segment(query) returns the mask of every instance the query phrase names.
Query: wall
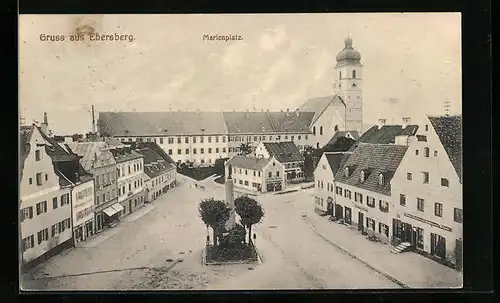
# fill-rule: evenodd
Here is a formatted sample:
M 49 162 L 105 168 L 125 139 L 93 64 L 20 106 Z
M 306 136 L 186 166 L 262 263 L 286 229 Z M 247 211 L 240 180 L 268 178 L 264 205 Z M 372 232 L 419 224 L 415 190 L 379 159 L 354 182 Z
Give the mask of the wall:
M 163 191 L 163 190 L 166 186 L 170 186 L 175 180 L 176 174 L 176 170 L 173 168 L 169 170 L 164 172 L 160 175 L 154 178 L 149 179 L 146 183 L 147 188 L 149 189 L 148 196 L 148 201 L 153 201 L 154 193 L 158 191 Z
M 61 207 L 61 196 L 67 194 L 71 199 L 70 188 L 60 188 L 59 182 L 59 178 L 55 173 L 51 158 L 46 154 L 44 146 L 37 146 L 37 144 L 46 144 L 37 129 L 35 129 L 30 142 L 30 152 L 25 161 L 20 184 L 20 209 L 32 207 L 33 218 L 21 222 L 21 240 L 33 234 L 34 242 L 34 247 L 26 250 L 23 254 L 23 262 L 26 263 L 40 256 L 56 246 L 72 238 L 72 230 L 70 226 L 62 233 L 53 238 L 51 231 L 52 225 L 67 219 L 71 220 L 71 202 Z M 48 228 L 48 240 L 38 244 L 37 233 L 44 228 Z M 36 204 L 43 201 L 47 201 L 47 212 L 37 215 L 36 210 Z M 38 186 L 36 182 L 36 173 L 42 173 L 42 185 Z M 40 150 L 41 160 L 35 161 L 35 151 Z M 57 198 L 58 207 L 54 210 L 53 206 L 53 198 Z M 33 184 L 28 184 L 31 177 Z
M 420 142 L 413 138 L 410 143 L 409 148 L 392 180 L 392 198 L 395 209 L 394 217 L 402 221 L 424 229 L 424 251 L 430 252 L 430 234 L 434 233 L 446 238 L 447 259 L 454 259 L 455 240 L 462 237 L 462 224 L 454 221 L 454 208 L 462 208 L 462 185 L 456 172 L 429 120 L 419 127 L 417 135 L 427 135 L 427 142 Z M 406 213 L 452 228 L 452 233 L 444 230 L 405 216 Z M 434 207 L 435 202 L 443 204 L 443 217 L 435 216 Z M 424 211 L 417 211 L 417 197 L 424 199 Z M 429 183 L 424 185 L 421 172 L 429 172 Z M 406 195 L 406 206 L 400 205 L 400 194 Z M 449 179 L 449 187 L 441 186 L 441 178 Z M 424 156 L 424 147 L 430 147 L 430 154 L 428 158 Z M 412 180 L 407 180 L 407 173 L 412 173 Z M 425 124 L 429 127 L 429 131 L 425 131 Z M 415 150 L 419 150 L 419 155 L 415 155 Z M 433 155 L 437 150 L 437 156 Z
M 72 190 L 72 210 L 73 226 L 74 228 L 80 225 L 84 224 L 89 220 L 93 219 L 94 215 L 93 209 L 94 205 L 94 183 L 93 179 L 88 180 L 88 181 L 77 184 Z M 82 211 L 87 211 L 85 210 L 90 209 L 89 214 L 83 217 L 78 219 L 77 214 Z
M 335 126 L 338 126 L 339 131 L 344 129 L 344 122 L 345 110 L 344 106 L 340 103 L 336 102 L 331 102 L 325 110 L 319 117 L 311 126 L 311 132 L 315 126 L 316 130 L 315 136 L 314 133 L 309 136 L 308 145 L 316 148 L 318 143 L 320 148 L 327 144 L 330 139 L 332 138 L 335 133 Z M 320 135 L 320 128 L 323 127 L 323 135 Z
M 362 114 L 362 65 L 358 63 L 353 63 L 340 66 L 335 68 L 335 92 L 340 96 L 341 96 L 346 104 L 346 130 L 356 130 L 361 134 L 363 129 Z M 356 72 L 356 76 L 354 79 L 352 73 L 354 69 Z M 340 73 L 342 73 L 342 78 L 340 78 Z
M 144 162 L 142 157 L 116 163 L 116 167 L 119 172 L 117 180 L 118 196 L 118 202 L 123 202 L 129 195 L 129 193 L 135 194 L 143 189 L 145 185 L 143 180 L 144 174 Z
M 117 187 L 116 164 L 99 167 L 94 169 L 94 180 L 95 204 L 98 209 L 102 209 L 117 201 L 118 196 Z M 102 185 L 104 180 L 104 182 L 107 186 Z M 103 194 L 105 199 L 103 202 Z
M 272 182 L 273 181 L 280 180 L 282 183 L 282 189 L 285 189 L 286 185 L 284 181 L 284 166 L 275 159 L 273 157 L 268 164 L 264 167 L 263 172 L 263 176 L 264 180 L 262 188 L 267 191 L 267 184 Z M 279 177 L 275 177 L 277 172 L 279 172 Z M 272 173 L 272 177 L 270 179 L 269 177 L 269 173 Z
M 325 156 L 323 155 L 318 162 L 318 164 L 314 172 L 315 188 L 314 193 L 315 191 L 315 207 L 321 211 L 326 212 L 327 210 L 327 201 L 328 197 L 332 197 L 334 204 L 336 198 L 334 188 L 334 175 L 328 162 Z M 321 199 L 323 199 L 323 205 L 321 205 Z
M 261 185 L 262 187 L 263 179 L 263 173 L 258 171 L 249 169 L 239 168 L 235 166 L 231 166 L 233 167 L 233 171 L 232 178 L 234 181 L 234 186 L 237 187 L 255 191 L 258 189 L 251 184 L 256 183 L 257 183 Z M 245 181 L 248 182 L 248 185 L 245 185 Z M 239 184 L 241 180 L 242 184 Z M 255 172 L 255 177 L 254 175 Z M 259 175 L 260 172 L 260 177 Z

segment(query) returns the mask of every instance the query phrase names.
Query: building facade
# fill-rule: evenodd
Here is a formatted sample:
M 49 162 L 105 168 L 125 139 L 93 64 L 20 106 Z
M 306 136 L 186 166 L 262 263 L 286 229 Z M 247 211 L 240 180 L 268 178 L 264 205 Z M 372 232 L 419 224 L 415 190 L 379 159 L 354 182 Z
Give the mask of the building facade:
M 144 181 L 144 156 L 128 146 L 124 146 L 122 147 L 114 147 L 111 151 L 116 162 L 116 170 L 118 193 L 118 202 L 121 206 L 119 212 L 117 207 L 113 209 L 117 211 L 109 211 L 108 215 L 120 218 L 130 214 L 144 205 L 144 197 L 143 192 L 146 185 Z
M 254 153 L 257 158 L 274 158 L 284 166 L 284 176 L 285 182 L 289 183 L 300 182 L 304 180 L 304 157 L 297 147 L 291 140 L 287 142 L 262 142 L 257 145 Z
M 322 215 L 329 215 L 333 216 L 336 203 L 336 190 L 335 175 L 339 169 L 345 153 L 343 152 L 325 152 L 321 157 L 314 171 L 315 189 L 315 197 L 314 201 L 315 205 L 315 211 Z
M 284 179 L 284 166 L 275 159 L 270 157 L 270 159 L 236 155 L 230 158 L 225 164 L 226 172 L 227 177 L 230 173 L 230 169 L 235 188 L 236 187 L 251 191 L 261 192 L 280 191 L 286 187 L 286 183 Z
M 82 174 L 78 183 L 77 181 L 71 191 L 72 203 L 73 236 L 75 244 L 84 241 L 94 234 L 94 210 L 95 204 L 94 197 L 94 181 L 92 175 L 88 174 Z
M 77 163 L 78 159 L 60 150 L 58 145 L 50 140 L 39 127 L 34 125 L 23 130 L 21 134 L 20 162 L 20 246 L 22 270 L 28 269 L 49 258 L 60 251 L 73 245 L 72 237 L 71 206 L 71 181 L 61 172 L 60 167 L 72 162 Z
M 393 203 L 395 207 L 393 214 L 393 234 L 397 241 L 410 242 L 415 249 L 419 252 L 445 262 L 450 262 L 461 268 L 462 261 L 463 213 L 462 209 L 461 128 L 462 121 L 461 116 L 443 116 L 439 117 L 428 117 L 419 127 L 415 137 L 410 140 L 408 152 L 402 160 L 401 164 L 392 181 Z

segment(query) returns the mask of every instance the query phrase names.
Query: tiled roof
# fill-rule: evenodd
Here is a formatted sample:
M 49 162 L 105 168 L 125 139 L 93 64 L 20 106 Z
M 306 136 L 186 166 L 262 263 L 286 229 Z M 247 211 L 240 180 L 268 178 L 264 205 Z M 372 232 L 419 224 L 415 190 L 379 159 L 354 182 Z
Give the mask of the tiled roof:
M 115 138 L 110 137 L 106 137 L 105 139 L 104 137 L 104 141 L 110 148 L 117 147 L 124 147 L 125 145 L 121 142 Z
M 343 105 L 345 108 L 345 104 L 341 97 L 336 95 L 331 95 L 329 96 L 312 98 L 308 100 L 299 107 L 299 111 L 309 112 L 313 112 L 315 113 L 311 122 L 314 123 L 331 102 L 336 102 Z
M 304 158 L 294 143 L 290 141 L 291 142 L 278 142 L 262 143 L 268 152 L 272 157 L 276 158 L 277 161 L 281 163 L 292 162 L 304 161 Z
M 345 155 L 345 153 L 341 152 L 325 152 L 324 154 L 334 175 L 337 173 L 342 163 L 342 161 Z
M 154 178 L 176 167 L 173 165 L 165 159 L 164 159 L 152 149 L 146 147 L 146 148 L 137 149 L 137 152 L 144 156 L 144 171 L 149 178 Z
M 246 156 L 235 155 L 226 162 L 225 166 L 231 165 L 235 167 L 235 168 L 239 168 L 250 169 L 260 171 L 269 163 L 269 160 L 265 158 L 258 158 Z
M 99 128 L 101 133 L 113 136 L 128 136 L 191 135 L 196 135 L 205 134 L 210 135 L 227 133 L 226 126 L 221 112 L 184 112 L 181 111 L 177 112 L 99 112 Z
M 268 115 L 266 112 L 223 112 L 224 121 L 227 127 L 227 131 L 231 134 L 262 134 L 273 133 L 274 130 Z
M 120 163 L 140 158 L 143 158 L 143 155 L 133 150 L 129 147 L 128 146 L 124 148 L 114 148 L 110 149 L 110 151 L 115 159 L 116 163 Z
M 313 120 L 315 113 L 313 112 L 307 112 L 293 111 L 291 112 L 267 112 L 268 116 L 275 133 L 276 132 L 310 133 L 310 126 Z
M 357 141 L 357 143 L 387 144 L 395 143 L 395 138 L 401 135 L 405 135 L 414 136 L 418 128 L 418 125 L 409 125 L 404 128 L 400 125 L 384 125 L 379 130 L 378 126 L 374 126 L 369 129 L 364 133 L 361 136 Z
M 335 179 L 340 182 L 370 191 L 390 196 L 391 192 L 390 182 L 402 159 L 407 149 L 407 146 L 387 144 L 379 144 L 359 143 L 358 147 L 349 156 L 342 160 L 345 161 L 337 172 Z M 363 183 L 360 179 L 360 174 L 362 170 L 367 170 L 368 175 Z M 384 185 L 379 185 L 379 174 L 384 174 Z M 347 166 L 351 171 L 348 177 L 345 176 L 345 169 Z
M 76 154 L 81 157 L 80 162 L 85 170 L 89 172 L 92 172 L 94 168 L 106 166 L 116 164 L 115 160 L 112 153 L 107 149 L 108 147 L 106 143 L 101 141 L 95 142 L 77 142 L 67 143 L 72 152 Z M 97 155 L 97 157 L 94 156 Z
M 462 115 L 458 115 L 454 116 L 428 117 L 450 159 L 461 182 L 462 182 Z
M 147 148 L 152 150 L 158 155 L 165 160 L 165 161 L 175 165 L 176 162 L 156 143 L 154 142 L 131 142 L 133 143 L 128 143 L 126 144 L 130 144 L 134 147 L 132 148 L 140 149 Z

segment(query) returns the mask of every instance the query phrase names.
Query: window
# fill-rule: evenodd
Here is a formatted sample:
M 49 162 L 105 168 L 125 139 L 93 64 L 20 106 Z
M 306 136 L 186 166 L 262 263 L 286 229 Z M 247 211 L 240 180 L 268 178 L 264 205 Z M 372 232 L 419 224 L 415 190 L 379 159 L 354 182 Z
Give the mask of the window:
M 204 154 L 204 148 L 201 148 L 200 151 L 201 154 Z
M 424 155 L 425 157 L 429 157 L 430 155 L 430 149 L 427 147 L 425 147 L 424 150 Z
M 412 180 L 412 173 L 407 173 L 407 180 Z
M 189 142 L 189 137 L 185 137 L 185 143 L 188 144 Z
M 308 135 L 305 135 L 305 140 L 308 140 Z
M 216 148 L 215 152 L 218 154 L 219 152 L 219 148 Z
M 374 208 L 375 206 L 375 198 L 373 197 L 367 196 L 367 205 L 370 207 Z
M 181 137 L 177 137 L 177 143 L 180 144 L 181 142 Z
M 314 125 L 313 130 L 313 135 L 316 135 L 316 128 Z
M 454 208 L 454 221 L 460 223 L 464 222 L 463 221 L 463 213 L 462 209 L 456 208 Z
M 435 203 L 435 208 L 434 212 L 435 216 L 442 217 L 443 211 L 443 205 L 440 203 Z
M 363 198 L 362 194 L 356 192 L 355 195 L 355 202 L 359 202 L 361 203 L 363 202 Z
M 345 177 L 349 177 L 349 169 L 347 166 L 344 171 L 344 175 Z
M 202 135 L 200 138 L 200 143 L 204 143 L 204 138 Z
M 38 244 L 41 244 L 43 241 L 47 241 L 48 239 L 48 229 L 46 228 L 42 230 L 37 233 Z
M 355 80 L 356 76 L 356 70 L 353 70 L 352 73 L 352 78 L 354 78 Z
M 417 155 L 419 155 L 419 151 L 417 148 L 415 151 L 415 155 L 419 156 Z
M 30 206 L 22 209 L 20 215 L 20 221 L 22 222 L 26 220 L 34 218 L 33 217 L 33 207 Z
M 291 136 L 291 140 L 293 141 L 294 140 L 294 136 Z
M 360 173 L 360 181 L 363 182 L 365 181 L 365 173 L 363 169 Z
M 342 79 L 342 71 L 339 71 L 339 79 Z
M 239 184 L 242 185 L 243 184 L 242 180 L 239 180 Z
M 406 206 L 406 195 L 402 194 L 400 194 L 400 205 L 402 206 Z
M 222 142 L 225 143 L 226 142 L 226 138 L 224 135 L 222 138 Z
M 270 173 L 268 175 L 270 179 L 272 176 L 272 172 L 268 172 Z
M 65 194 L 61 196 L 61 206 L 68 204 L 69 204 L 69 194 Z
M 387 237 L 389 237 L 389 227 L 386 225 L 382 223 L 379 223 L 379 232 L 380 234 L 384 234 Z
M 211 154 L 212 152 L 212 148 L 208 148 L 208 153 Z M 210 138 L 210 137 L 209 136 L 209 138 Z
M 324 127 L 320 126 L 320 135 L 323 135 L 323 128 Z
M 344 196 L 349 199 L 352 199 L 351 192 L 350 190 L 345 189 L 344 192 Z
M 34 236 L 32 235 L 29 236 L 23 239 L 23 251 L 25 251 L 30 248 L 33 248 L 34 246 Z
M 37 214 L 38 215 L 39 215 L 43 213 L 46 213 L 47 211 L 47 201 L 43 201 L 36 204 Z
M 53 200 L 53 209 L 57 209 L 58 205 L 57 197 L 54 197 Z
M 423 212 L 424 210 L 424 199 L 418 198 L 417 199 L 417 210 Z
M 29 178 L 29 183 L 31 186 L 33 182 L 33 178 Z
M 178 155 L 181 155 L 181 149 L 178 149 Z
M 427 125 L 425 125 L 425 131 L 428 131 L 429 130 L 429 126 Z
M 367 217 L 366 220 L 367 229 L 368 228 L 374 230 L 375 230 L 375 221 L 372 219 Z
M 222 152 L 225 153 L 226 152 L 226 148 L 224 148 L 226 147 L 222 148 Z
M 378 180 L 379 185 L 384 185 L 385 180 L 384 182 L 384 176 L 383 174 L 379 174 L 379 182 Z
M 213 138 L 210 136 L 208 136 L 208 143 L 211 143 L 213 141 L 211 139 Z
M 438 156 L 438 151 L 436 150 L 434 150 L 434 156 Z
M 250 184 L 248 183 L 250 182 L 246 181 L 245 180 L 244 185 L 248 186 Z
M 41 159 L 41 157 L 40 150 L 36 150 L 35 153 L 35 159 L 36 161 L 40 161 Z
M 445 178 L 441 178 L 441 186 L 448 187 L 449 187 L 449 183 L 448 179 Z
M 388 213 L 389 211 L 389 203 L 387 201 L 379 200 L 379 209 L 380 211 Z
M 160 140 L 160 144 L 163 144 L 163 138 L 161 137 L 158 139 Z
M 342 192 L 342 188 L 338 186 L 336 186 L 336 194 L 340 194 L 341 196 Z
M 298 136 L 298 140 L 301 140 L 301 136 L 299 134 Z
M 38 186 L 41 186 L 42 184 L 42 173 L 37 173 L 36 176 L 36 182 Z
M 48 174 L 45 174 L 45 181 L 48 181 Z
M 429 173 L 427 172 L 422 172 L 423 179 L 423 183 L 427 183 L 425 184 L 429 183 Z
M 276 172 L 276 177 L 279 177 L 279 171 Z
M 196 143 L 197 139 L 196 141 L 196 137 L 193 137 L 192 139 L 192 143 Z
M 189 154 L 189 149 L 187 147 L 185 150 L 185 154 Z

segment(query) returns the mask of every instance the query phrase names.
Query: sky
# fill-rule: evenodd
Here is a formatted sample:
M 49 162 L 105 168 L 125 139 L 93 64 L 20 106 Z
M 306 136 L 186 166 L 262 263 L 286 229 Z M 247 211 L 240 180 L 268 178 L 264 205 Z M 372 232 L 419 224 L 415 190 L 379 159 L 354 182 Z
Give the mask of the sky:
M 389 123 L 399 123 L 404 115 L 418 121 L 424 115 L 444 114 L 444 102 L 450 100 L 450 114 L 461 114 L 461 15 L 456 13 L 368 14 L 343 14 L 176 15 L 21 15 L 19 21 L 19 111 L 25 122 L 42 121 L 43 112 L 47 112 L 50 129 L 57 134 L 85 133 L 91 129 L 91 105 L 95 106 L 96 111 L 148 111 L 191 110 L 213 111 L 252 110 L 293 110 L 309 99 L 333 94 L 335 56 L 344 48 L 344 40 L 349 34 L 353 40 L 353 47 L 360 52 L 363 66 L 363 119 L 365 124 L 375 124 L 379 118 L 386 118 Z M 95 33 L 134 35 L 134 41 L 94 41 L 70 42 L 69 35 L 82 28 L 93 28 Z M 243 39 L 236 41 L 203 41 L 204 34 L 239 35 Z M 40 41 L 40 34 L 65 36 L 65 41 Z

